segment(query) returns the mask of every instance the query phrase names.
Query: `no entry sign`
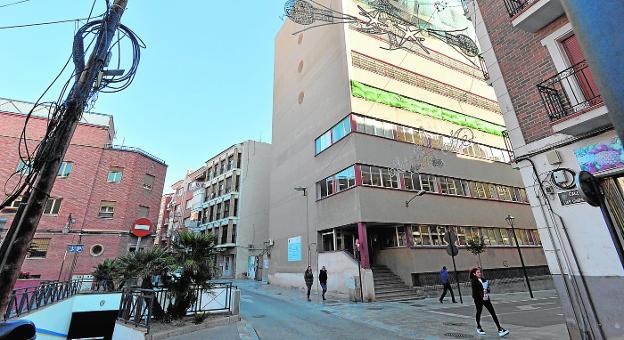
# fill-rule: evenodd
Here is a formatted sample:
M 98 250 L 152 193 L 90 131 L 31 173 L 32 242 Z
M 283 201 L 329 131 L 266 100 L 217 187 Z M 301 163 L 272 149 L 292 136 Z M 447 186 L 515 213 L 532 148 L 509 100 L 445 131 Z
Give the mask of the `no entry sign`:
M 139 237 L 143 237 L 147 236 L 151 234 L 152 224 L 150 220 L 146 218 L 140 218 L 135 221 L 131 229 L 131 233 L 135 236 Z

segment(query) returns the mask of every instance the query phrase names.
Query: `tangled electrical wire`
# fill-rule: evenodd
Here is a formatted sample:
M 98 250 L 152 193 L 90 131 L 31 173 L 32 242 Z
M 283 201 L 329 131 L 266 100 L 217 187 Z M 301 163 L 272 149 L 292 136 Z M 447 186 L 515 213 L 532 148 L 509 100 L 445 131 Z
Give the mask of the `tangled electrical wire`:
M 44 164 L 49 160 L 50 150 L 57 135 L 59 123 L 66 119 L 67 103 L 65 98 L 73 78 L 76 83 L 85 71 L 85 56 L 95 42 L 94 50 L 99 48 L 98 44 L 105 39 L 97 39 L 98 35 L 106 33 L 106 21 L 101 19 L 90 21 L 93 5 L 86 23 L 75 32 L 72 53 L 58 74 L 33 105 L 26 115 L 23 128 L 19 137 L 18 152 L 20 164 L 4 183 L 4 192 L 6 197 L 0 204 L 0 210 L 10 205 L 23 194 L 30 191 L 34 186 L 35 182 Z M 99 92 L 112 93 L 124 90 L 133 82 L 140 62 L 140 50 L 146 46 L 139 36 L 126 26 L 120 23 L 115 33 L 117 37 L 108 49 L 106 67 L 112 56 L 115 49 L 117 50 L 117 72 L 110 73 L 103 69 L 99 70 L 100 74 L 99 80 L 93 86 L 84 103 L 78 103 L 83 106 L 83 112 L 88 112 L 94 105 Z M 27 126 L 34 113 L 47 111 L 46 131 L 36 145 L 31 145 L 35 142 L 27 138 Z M 56 101 L 52 102 L 42 102 L 43 97 L 61 77 L 73 59 L 74 69 L 69 78 L 62 86 Z M 132 61 L 127 71 L 120 70 L 121 64 L 121 44 L 126 38 L 130 42 L 132 51 L 131 55 Z M 108 0 L 106 12 L 96 17 L 103 17 L 111 9 Z M 85 49 L 85 42 L 91 34 L 90 41 Z

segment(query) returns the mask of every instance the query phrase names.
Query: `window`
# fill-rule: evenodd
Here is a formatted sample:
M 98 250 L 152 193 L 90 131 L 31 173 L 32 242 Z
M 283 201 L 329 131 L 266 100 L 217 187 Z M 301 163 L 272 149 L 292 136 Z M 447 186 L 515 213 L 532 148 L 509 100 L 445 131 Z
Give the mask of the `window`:
M 242 153 L 239 152 L 237 155 L 237 165 L 236 167 L 240 169 L 241 167 L 242 157 Z
M 370 167 L 371 171 L 371 175 L 372 181 L 371 185 L 376 186 L 382 186 L 381 171 L 381 169 L 377 167 L 372 166 Z
M 232 233 L 231 231 L 232 236 L 231 237 L 232 241 L 230 242 L 235 243 L 236 243 L 236 229 L 237 225 L 235 224 L 233 224 L 232 227 Z
M 421 238 L 421 245 L 431 245 L 431 237 L 430 233 L 429 226 L 421 226 L 419 227 Z
M 33 238 L 29 246 L 27 258 L 46 258 L 51 238 Z
M 335 126 L 332 129 L 332 145 L 340 140 L 345 136 L 351 132 L 351 123 L 350 116 L 348 116 Z
M 332 195 L 334 192 L 334 178 L 333 176 L 326 178 L 327 191 L 327 195 Z
M 463 246 L 467 245 L 466 233 L 465 232 L 466 227 L 457 227 L 456 229 L 455 227 L 456 234 L 458 239 L 457 244 L 461 246 Z
M 59 211 L 61 206 L 62 198 L 48 198 L 43 212 L 44 214 L 53 215 L 57 215 Z
M 224 226 L 220 229 L 222 229 L 221 240 L 221 244 L 223 244 L 227 243 L 227 226 Z
M 226 165 L 226 160 L 221 160 L 220 165 L 220 174 L 221 174 L 225 173 Z
M 322 234 L 323 250 L 326 251 L 334 251 L 334 233 L 332 232 L 326 232 Z
M 436 184 L 436 180 L 435 176 L 423 174 L 420 174 L 420 181 L 422 190 L 424 190 L 430 192 L 437 192 Z
M 215 207 L 213 204 L 211 207 L 210 205 L 209 212 L 209 216 L 208 221 L 210 222 L 214 221 L 214 217 Z
M 398 178 L 395 174 L 391 175 L 389 169 L 385 168 L 381 168 L 382 179 L 383 181 L 383 186 L 387 188 L 393 188 L 398 189 L 399 187 Z
M 220 181 L 218 184 L 218 190 L 217 195 L 220 196 L 224 194 L 225 190 L 225 185 L 224 181 Z
M 228 171 L 232 170 L 234 167 L 234 155 L 230 155 L 228 158 L 228 163 L 227 167 Z
M 231 201 L 227 200 L 223 202 L 224 208 L 224 210 L 223 217 L 226 218 L 230 216 L 229 214 L 230 212 L 230 202 Z
M 215 220 L 220 220 L 221 218 L 221 203 L 220 203 L 216 205 L 215 212 Z
M 206 172 L 208 176 L 208 181 L 212 180 L 213 177 L 212 168 L 208 168 L 206 171 Z
M 498 196 L 500 200 L 511 201 L 513 200 L 513 195 L 511 190 L 512 189 L 506 186 L 497 186 Z
M 515 233 L 518 240 L 519 245 L 528 245 L 529 243 L 527 235 L 526 230 L 522 229 L 515 229 Z
M 479 198 L 487 198 L 484 184 L 479 182 L 470 182 L 470 190 L 472 194 L 472 197 Z
M 233 212 L 233 216 L 238 216 L 238 199 L 234 199 Z
M 144 179 L 143 188 L 148 190 L 152 190 L 155 182 L 155 176 L 149 174 L 145 174 Z
M 104 249 L 103 245 L 99 244 L 95 244 L 97 245 L 93 245 L 90 249 L 90 253 L 91 255 L 96 257 L 102 255 L 104 250 Z
M 123 169 L 121 168 L 111 168 L 108 173 L 107 180 L 108 183 L 117 183 L 121 182 L 123 174 Z M 177 189 L 180 190 L 181 192 L 181 189 Z
M 235 190 L 237 192 L 239 191 L 240 183 L 240 175 L 236 175 Z
M 228 177 L 225 182 L 225 192 L 226 194 L 231 192 L 232 190 L 232 177 Z
M 502 240 L 502 245 L 506 245 L 509 246 L 513 245 L 511 238 L 510 230 L 503 228 L 499 230 L 501 231 L 500 232 Z
M 443 239 L 444 233 L 444 227 L 432 226 L 430 226 L 430 233 L 431 237 L 432 245 L 443 245 L 444 243 Z M 441 231 L 442 233 L 439 232 Z
M 116 202 L 112 201 L 101 201 L 100 208 L 98 216 L 100 218 L 113 218 L 116 204 Z
M 316 154 L 318 154 L 327 148 L 331 145 L 331 131 L 328 131 L 316 139 L 315 144 L 315 150 Z
M 317 199 L 319 199 L 327 196 L 327 184 L 326 180 L 323 180 L 317 183 Z
M 6 224 L 8 220 L 7 218 L 0 217 L 0 234 L 3 231 Z
M 73 169 L 73 162 L 62 162 L 59 168 L 58 174 L 57 175 L 58 177 L 62 177 L 64 178 L 69 176 Z
M 362 184 L 365 185 L 372 185 L 372 176 L 371 167 L 366 165 L 360 165 L 360 169 L 362 180 Z
M 145 206 L 139 206 L 138 215 L 139 218 L 148 218 L 149 214 L 149 207 Z
M 457 186 L 455 180 L 455 179 L 448 178 L 444 177 L 438 177 L 438 179 L 440 186 L 441 193 L 446 194 L 457 195 Z
M 396 227 L 397 240 L 398 242 L 397 243 L 398 247 L 405 247 L 406 245 L 406 236 L 405 227 L 403 226 L 398 226 L 400 227 Z
M 337 192 L 342 191 L 355 186 L 355 168 L 352 166 L 336 174 L 337 188 Z

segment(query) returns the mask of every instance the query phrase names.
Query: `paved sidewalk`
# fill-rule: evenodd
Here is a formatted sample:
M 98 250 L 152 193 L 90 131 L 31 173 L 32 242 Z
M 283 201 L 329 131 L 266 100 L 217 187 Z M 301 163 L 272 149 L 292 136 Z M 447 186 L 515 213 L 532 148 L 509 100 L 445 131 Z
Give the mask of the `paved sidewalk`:
M 243 319 L 239 324 L 209 329 L 174 339 L 215 339 L 219 340 L 278 339 L 292 338 L 303 339 L 364 339 L 371 338 L 380 339 L 498 339 L 494 324 L 488 312 L 484 310 L 481 322 L 488 336 L 475 335 L 474 309 L 471 298 L 464 299 L 464 304 L 441 303 L 435 298 L 398 302 L 355 303 L 330 295 L 328 300 L 324 302 L 315 293 L 311 302 L 306 302 L 304 290 L 282 288 L 251 281 L 234 281 L 241 290 L 241 311 Z M 556 291 L 537 291 L 533 300 L 525 293 L 492 294 L 492 300 L 500 320 L 511 333 L 506 339 L 562 340 L 568 337 Z M 320 334 L 325 329 L 331 330 L 330 334 Z

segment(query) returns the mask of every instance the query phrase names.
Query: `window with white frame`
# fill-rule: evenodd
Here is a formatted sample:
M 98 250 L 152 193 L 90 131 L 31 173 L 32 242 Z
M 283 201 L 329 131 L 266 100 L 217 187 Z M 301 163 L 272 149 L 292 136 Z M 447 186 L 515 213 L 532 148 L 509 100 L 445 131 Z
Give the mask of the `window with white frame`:
M 115 209 L 116 203 L 115 201 L 101 201 L 98 216 L 100 218 L 113 218 Z
M 61 162 L 58 173 L 57 174 L 58 177 L 65 178 L 69 176 L 73 169 L 73 162 L 69 162 L 66 161 L 62 162 Z
M 44 209 L 43 213 L 49 215 L 56 215 L 58 214 L 61 207 L 62 198 L 48 198 L 45 206 Z

